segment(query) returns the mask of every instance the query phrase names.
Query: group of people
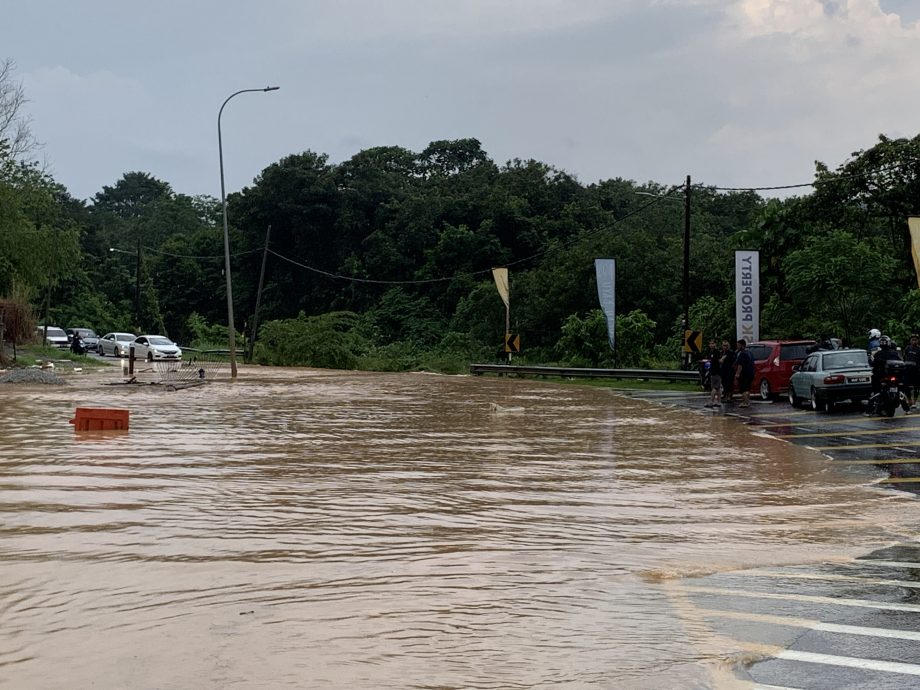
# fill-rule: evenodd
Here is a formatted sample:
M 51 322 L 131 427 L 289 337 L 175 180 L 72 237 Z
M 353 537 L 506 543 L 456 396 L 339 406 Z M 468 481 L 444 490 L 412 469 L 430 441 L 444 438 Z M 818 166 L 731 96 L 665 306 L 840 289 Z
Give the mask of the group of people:
M 901 352 L 893 340 L 876 329 L 871 329 L 868 334 L 869 338 L 867 348 L 873 372 L 872 380 L 873 392 L 877 392 L 880 387 L 881 378 L 885 375 L 888 361 L 902 361 L 914 364 L 906 369 L 902 385 L 911 407 L 916 407 L 920 393 L 920 334 L 911 334 L 908 346 Z
M 723 338 L 720 349 L 714 340 L 710 340 L 706 355 L 710 363 L 710 374 L 711 394 L 710 401 L 705 406 L 710 408 L 733 402 L 734 393 L 739 393 L 741 400 L 739 407 L 750 407 L 750 389 L 754 379 L 755 367 L 753 355 L 747 348 L 746 339 L 737 339 L 736 350 L 732 350 L 728 340 Z

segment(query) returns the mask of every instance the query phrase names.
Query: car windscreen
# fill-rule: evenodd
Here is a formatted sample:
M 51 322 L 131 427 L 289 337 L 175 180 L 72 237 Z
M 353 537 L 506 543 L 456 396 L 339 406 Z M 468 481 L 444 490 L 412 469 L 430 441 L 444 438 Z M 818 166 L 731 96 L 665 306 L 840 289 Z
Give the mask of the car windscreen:
M 47 337 L 62 337 L 66 338 L 67 337 L 66 333 L 62 330 L 57 328 L 47 328 Z
M 823 360 L 823 364 L 824 370 L 844 369 L 853 368 L 864 368 L 869 366 L 867 352 L 856 351 L 854 352 L 844 352 L 825 354 Z
M 164 337 L 149 337 L 148 340 L 149 344 L 153 345 L 166 346 L 172 346 L 173 344 L 170 340 Z
M 797 360 L 803 360 L 807 355 L 806 351 L 811 345 L 807 343 L 803 343 L 799 344 L 781 344 L 780 349 L 780 361 Z
M 132 335 L 128 334 L 116 334 L 115 338 L 119 341 L 134 341 L 135 339 L 136 338 Z
M 772 346 L 768 345 L 764 345 L 752 344 L 747 348 L 752 355 L 755 361 L 762 361 L 768 359 L 772 351 Z
M 95 338 L 99 337 L 94 331 L 90 329 L 76 329 L 76 333 L 80 334 L 82 336 L 80 337 Z

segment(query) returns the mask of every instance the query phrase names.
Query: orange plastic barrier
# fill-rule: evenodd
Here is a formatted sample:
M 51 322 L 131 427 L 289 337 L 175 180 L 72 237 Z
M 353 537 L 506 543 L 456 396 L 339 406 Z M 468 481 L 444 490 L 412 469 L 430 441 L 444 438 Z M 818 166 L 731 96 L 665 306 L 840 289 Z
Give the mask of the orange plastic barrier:
M 76 431 L 121 430 L 129 430 L 129 411 L 120 409 L 92 408 L 76 408 L 75 418 L 70 420 Z

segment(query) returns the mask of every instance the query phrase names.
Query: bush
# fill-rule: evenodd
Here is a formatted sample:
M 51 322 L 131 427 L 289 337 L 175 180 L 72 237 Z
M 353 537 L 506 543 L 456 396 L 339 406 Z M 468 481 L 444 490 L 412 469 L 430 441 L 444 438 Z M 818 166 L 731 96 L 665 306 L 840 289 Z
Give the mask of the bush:
M 301 312 L 298 318 L 266 322 L 260 329 L 260 337 L 254 353 L 255 361 L 263 364 L 287 366 L 306 366 L 341 369 L 358 369 L 359 357 L 368 351 L 368 342 L 359 332 L 359 316 L 351 312 L 333 312 L 308 318 Z

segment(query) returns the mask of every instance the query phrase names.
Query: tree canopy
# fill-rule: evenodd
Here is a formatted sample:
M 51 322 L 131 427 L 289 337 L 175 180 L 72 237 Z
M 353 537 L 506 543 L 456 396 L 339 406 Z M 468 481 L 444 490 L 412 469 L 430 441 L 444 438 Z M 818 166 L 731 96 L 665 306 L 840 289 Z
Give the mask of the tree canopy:
M 417 153 L 394 145 L 367 149 L 338 164 L 316 151 L 293 153 L 264 168 L 250 185 L 228 196 L 234 306 L 238 323 L 249 336 L 264 256 L 266 269 L 261 298 L 257 355 L 269 361 L 387 366 L 386 359 L 417 367 L 426 355 L 493 358 L 503 341 L 505 308 L 492 284 L 491 267 L 508 266 L 511 276 L 511 330 L 521 335 L 528 360 L 631 364 L 676 361 L 681 317 L 683 201 L 681 192 L 653 182 L 640 184 L 620 176 L 588 185 L 542 161 L 516 159 L 497 165 L 475 138 L 435 141 Z M 920 139 L 880 138 L 873 147 L 859 151 L 834 169 L 817 162 L 812 192 L 782 199 L 767 199 L 752 191 L 725 192 L 703 186 L 692 188 L 690 265 L 691 325 L 716 338 L 733 334 L 733 254 L 738 248 L 761 251 L 762 336 L 808 337 L 831 332 L 856 343 L 869 327 L 887 328 L 895 338 L 920 328 L 920 296 L 911 259 L 906 217 L 920 212 Z M 168 183 L 142 171 L 130 171 L 85 202 L 74 200 L 53 178 L 18 155 L 16 88 L 9 99 L 10 75 L 0 69 L 0 116 L 6 106 L 6 130 L 0 117 L 0 298 L 19 294 L 62 326 L 90 325 L 98 330 L 163 330 L 181 342 L 211 331 L 201 325 L 227 323 L 220 205 L 215 199 L 177 194 Z M 600 326 L 593 263 L 596 256 L 617 258 L 617 304 L 623 328 L 617 353 L 608 353 Z M 304 347 L 276 351 L 289 336 Z M 335 348 L 325 347 L 323 338 L 338 338 Z M 135 325 L 135 289 L 140 297 Z

